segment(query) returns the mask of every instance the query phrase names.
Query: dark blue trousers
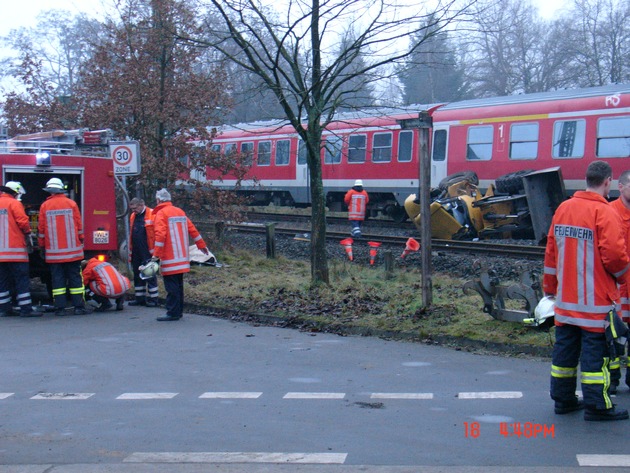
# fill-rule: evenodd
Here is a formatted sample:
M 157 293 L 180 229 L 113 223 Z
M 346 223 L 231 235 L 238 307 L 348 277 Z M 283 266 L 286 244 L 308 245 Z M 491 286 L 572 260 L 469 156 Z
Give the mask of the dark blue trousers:
M 12 297 L 14 294 L 21 313 L 29 313 L 32 309 L 32 302 L 30 292 L 29 262 L 4 262 L 0 264 L 0 311 L 5 312 L 10 312 L 12 307 Z
M 184 298 L 183 273 L 171 275 L 164 275 L 163 278 L 165 289 L 167 293 L 165 304 L 168 316 L 181 318 L 183 314 Z

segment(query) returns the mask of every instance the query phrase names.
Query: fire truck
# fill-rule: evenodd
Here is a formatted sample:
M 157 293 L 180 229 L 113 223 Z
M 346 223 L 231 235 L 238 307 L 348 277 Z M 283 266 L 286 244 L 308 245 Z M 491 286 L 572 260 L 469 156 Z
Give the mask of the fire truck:
M 118 247 L 116 204 L 116 181 L 109 145 L 112 135 L 111 130 L 59 130 L 18 136 L 0 141 L 0 161 L 2 182 L 19 181 L 27 192 L 22 197 L 22 202 L 31 223 L 30 272 L 32 277 L 38 277 L 50 287 L 50 273 L 37 246 L 37 231 L 39 208 L 49 194 L 43 190 L 48 180 L 53 177 L 61 179 L 64 183 L 68 196 L 76 202 L 81 212 L 84 232 L 84 249 L 86 258 L 100 255 L 108 259 L 114 255 Z

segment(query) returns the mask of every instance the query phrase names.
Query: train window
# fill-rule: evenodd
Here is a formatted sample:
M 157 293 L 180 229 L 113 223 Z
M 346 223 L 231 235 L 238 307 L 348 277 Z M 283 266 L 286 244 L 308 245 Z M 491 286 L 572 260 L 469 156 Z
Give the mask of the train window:
M 563 120 L 554 122 L 553 145 L 552 154 L 553 158 L 580 158 L 584 156 L 586 128 L 586 124 L 585 120 Z
M 235 143 L 229 143 L 225 145 L 225 155 L 228 156 L 229 156 L 236 153 L 237 148 Z
M 298 145 L 298 156 L 297 163 L 301 165 L 303 165 L 307 163 L 307 151 L 306 146 L 303 140 L 299 138 Z
M 213 154 L 220 155 L 221 151 L 221 145 L 219 144 L 213 144 L 211 148 Z
M 392 132 L 386 133 L 375 133 L 373 136 L 372 159 L 373 162 L 390 162 L 392 153 Z
M 248 166 L 251 166 L 253 159 L 253 150 L 254 146 L 253 142 L 242 142 L 240 148 L 240 152 L 243 154 L 244 158 L 244 164 Z
M 625 117 L 610 118 L 600 119 L 598 123 L 597 140 L 597 157 L 630 157 L 630 118 Z
M 260 166 L 269 166 L 271 163 L 271 141 L 262 141 L 258 143 L 257 164 Z
M 492 156 L 493 138 L 493 126 L 475 126 L 468 129 L 467 140 L 467 151 L 466 160 L 490 160 Z
M 432 160 L 438 162 L 442 162 L 446 160 L 447 130 L 436 130 L 433 136 L 432 156 Z
M 331 135 L 326 138 L 325 147 L 325 155 L 324 164 L 338 164 L 341 162 L 342 148 L 342 144 L 343 142 L 341 137 Z
M 511 126 L 510 137 L 510 150 L 509 155 L 510 159 L 536 159 L 538 152 L 539 123 L 523 123 L 521 124 L 514 124 Z
M 398 162 L 408 162 L 412 160 L 412 149 L 413 131 L 408 130 L 406 131 L 400 131 L 398 139 Z
M 366 135 L 349 135 L 348 156 L 348 163 L 364 163 L 366 159 L 367 137 Z
M 288 165 L 290 160 L 290 140 L 281 140 L 276 143 L 275 165 Z

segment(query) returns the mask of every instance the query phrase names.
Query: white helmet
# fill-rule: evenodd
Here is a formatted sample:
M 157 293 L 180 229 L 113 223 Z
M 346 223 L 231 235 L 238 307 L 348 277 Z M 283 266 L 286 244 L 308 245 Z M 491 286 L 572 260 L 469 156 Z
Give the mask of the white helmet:
M 65 192 L 65 188 L 63 182 L 58 178 L 52 178 L 50 179 L 49 179 L 44 190 L 51 193 L 60 193 Z
M 150 260 L 143 265 L 139 266 L 140 274 L 140 278 L 144 280 L 150 279 L 156 276 L 159 272 L 159 265 L 158 261 L 154 260 Z
M 18 198 L 22 195 L 26 193 L 25 189 L 24 188 L 19 181 L 10 181 L 6 183 L 5 182 L 5 187 L 10 189 L 11 190 L 16 194 L 17 194 Z
M 539 302 L 536 307 L 534 311 L 534 324 L 538 326 L 544 323 L 548 319 L 554 316 L 555 298 L 548 296 L 544 296 Z
M 359 186 L 363 187 L 363 181 L 360 179 L 356 179 L 358 180 L 355 180 L 354 186 Z

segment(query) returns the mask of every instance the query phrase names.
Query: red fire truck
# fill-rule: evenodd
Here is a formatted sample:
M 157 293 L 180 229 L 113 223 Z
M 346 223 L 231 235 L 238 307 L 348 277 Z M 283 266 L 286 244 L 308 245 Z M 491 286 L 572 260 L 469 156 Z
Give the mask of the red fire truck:
M 86 258 L 103 254 L 107 258 L 111 257 L 118 247 L 116 207 L 116 181 L 109 146 L 111 130 L 92 131 L 80 129 L 78 130 L 62 130 L 17 136 L 7 140 L 0 141 L 0 165 L 2 169 L 1 182 L 20 181 L 26 190 L 26 194 L 22 196 L 22 202 L 31 221 L 34 248 L 30 253 L 30 265 L 31 277 L 38 277 L 44 282 L 48 284 L 50 280 L 50 274 L 38 251 L 37 244 L 37 224 L 40 205 L 50 195 L 43 190 L 49 178 L 56 177 L 62 180 L 66 187 L 68 196 L 75 201 L 81 210 L 85 238 L 84 247 Z

